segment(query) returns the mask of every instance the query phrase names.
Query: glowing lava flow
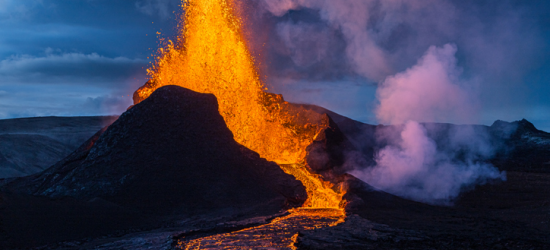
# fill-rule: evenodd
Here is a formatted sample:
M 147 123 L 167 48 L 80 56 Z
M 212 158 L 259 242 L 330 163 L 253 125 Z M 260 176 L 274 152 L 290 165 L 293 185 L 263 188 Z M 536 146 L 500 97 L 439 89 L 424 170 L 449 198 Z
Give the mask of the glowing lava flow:
M 298 231 L 335 225 L 344 220 L 345 214 L 342 208 L 342 200 L 343 192 L 335 189 L 332 183 L 325 181 L 319 176 L 309 172 L 305 165 L 306 147 L 311 144 L 316 135 L 329 125 L 323 123 L 320 114 L 309 110 L 295 108 L 283 100 L 282 96 L 268 93 L 260 80 L 252 57 L 249 52 L 241 30 L 241 19 L 234 15 L 234 7 L 231 0 L 183 0 L 184 14 L 184 25 L 176 43 L 169 41 L 167 47 L 159 50 L 160 56 L 156 58 L 156 65 L 148 71 L 151 79 L 147 84 L 136 91 L 138 101 L 146 98 L 157 88 L 166 85 L 178 85 L 199 92 L 215 94 L 219 103 L 219 110 L 236 141 L 255 151 L 268 160 L 277 162 L 285 172 L 292 175 L 303 183 L 309 196 L 303 208 L 293 210 L 290 215 L 275 220 L 268 224 L 232 233 L 211 236 L 192 240 L 181 239 L 179 243 L 181 248 L 193 249 L 206 247 L 235 246 L 247 247 L 256 246 L 275 246 L 291 248 Z
M 194 239 L 181 238 L 178 242 L 175 249 L 184 249 L 188 250 L 195 249 L 297 249 L 294 245 L 300 231 L 309 230 L 320 228 L 333 226 L 343 222 L 344 215 L 342 210 L 336 209 L 295 209 L 290 215 L 280 218 L 274 219 L 271 223 L 234 232 L 215 235 Z
M 170 42 L 166 49 L 160 49 L 161 56 L 157 60 L 156 65 L 149 71 L 154 87 L 142 90 L 145 97 L 162 85 L 178 85 L 199 92 L 214 94 L 218 98 L 220 112 L 238 142 L 257 152 L 266 159 L 280 163 L 296 163 L 304 157 L 305 149 L 320 128 L 317 124 L 320 116 L 312 112 L 308 114 L 294 114 L 292 108 L 282 100 L 282 97 L 264 92 L 264 88 L 242 35 L 240 19 L 233 14 L 233 6 L 229 0 L 190 0 L 184 2 L 185 14 L 183 29 L 176 44 Z
M 255 151 L 268 160 L 283 164 L 291 164 L 281 168 L 302 181 L 308 193 L 308 199 L 304 205 L 305 207 L 328 208 L 341 208 L 342 193 L 334 190 L 333 185 L 310 173 L 303 164 L 307 146 L 312 142 L 315 135 L 324 128 L 319 114 L 309 110 L 298 109 L 283 100 L 282 96 L 268 93 L 260 80 L 252 57 L 249 52 L 241 30 L 241 19 L 235 16 L 232 0 L 183 0 L 184 14 L 184 25 L 176 43 L 169 41 L 167 47 L 159 49 L 160 56 L 156 58 L 156 63 L 148 72 L 151 77 L 150 82 L 136 91 L 139 100 L 143 100 L 159 87 L 166 85 L 178 85 L 199 92 L 214 94 L 218 98 L 220 112 L 229 128 L 233 133 L 236 141 Z

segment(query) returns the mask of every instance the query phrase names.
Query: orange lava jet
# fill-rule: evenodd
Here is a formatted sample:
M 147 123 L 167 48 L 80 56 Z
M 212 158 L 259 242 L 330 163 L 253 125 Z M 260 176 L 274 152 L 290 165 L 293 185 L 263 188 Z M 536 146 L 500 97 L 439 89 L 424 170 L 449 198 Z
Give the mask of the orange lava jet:
M 148 70 L 151 80 L 136 92 L 139 101 L 149 96 L 156 89 L 165 85 L 178 85 L 198 92 L 214 94 L 218 98 L 220 112 L 229 128 L 233 133 L 236 141 L 255 151 L 268 160 L 277 162 L 285 172 L 293 175 L 304 184 L 308 193 L 308 199 L 303 207 L 322 208 L 341 208 L 342 192 L 335 189 L 332 183 L 323 180 L 306 169 L 304 161 L 306 147 L 312 142 L 314 137 L 325 127 L 319 114 L 310 110 L 296 108 L 283 100 L 282 96 L 265 92 L 266 88 L 260 80 L 253 58 L 249 51 L 241 29 L 242 21 L 235 13 L 233 0 L 184 0 L 182 5 L 184 9 L 182 29 L 176 42 L 168 41 L 167 47 L 159 49 L 159 55 L 154 66 Z

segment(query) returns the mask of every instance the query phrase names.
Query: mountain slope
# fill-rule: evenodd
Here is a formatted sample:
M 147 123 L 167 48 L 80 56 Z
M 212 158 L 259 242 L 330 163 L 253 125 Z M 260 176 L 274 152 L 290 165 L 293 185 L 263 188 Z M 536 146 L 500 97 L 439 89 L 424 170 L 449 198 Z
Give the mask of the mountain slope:
M 108 125 L 118 117 L 114 116 L 107 116 L 99 117 L 46 117 L 24 118 L 0 120 L 0 178 L 22 177 L 39 172 L 51 166 L 68 155 L 72 151 L 103 127 Z
M 304 186 L 292 176 L 285 174 L 275 163 L 266 161 L 257 154 L 234 141 L 233 135 L 218 112 L 218 105 L 214 95 L 197 93 L 177 86 L 165 86 L 157 90 L 148 98 L 124 113 L 112 125 L 96 134 L 68 157 L 41 173 L 17 179 L 5 184 L 2 189 L 8 201 L 0 215 L 0 219 L 6 222 L 2 229 L 13 234 L 13 245 L 23 244 L 38 237 L 41 244 L 106 234 L 115 230 L 162 225 L 163 221 L 175 221 L 203 216 L 216 218 L 221 217 L 271 215 L 283 209 L 301 205 L 307 197 Z M 16 228 L 32 228 L 32 233 L 18 234 Z M 90 230 L 85 223 L 94 223 L 94 230 Z M 33 220 L 42 220 L 41 224 L 34 224 Z M 70 221 L 83 221 L 83 224 L 75 224 Z M 42 214 L 33 217 L 28 214 Z M 111 220 L 118 220 L 115 226 Z

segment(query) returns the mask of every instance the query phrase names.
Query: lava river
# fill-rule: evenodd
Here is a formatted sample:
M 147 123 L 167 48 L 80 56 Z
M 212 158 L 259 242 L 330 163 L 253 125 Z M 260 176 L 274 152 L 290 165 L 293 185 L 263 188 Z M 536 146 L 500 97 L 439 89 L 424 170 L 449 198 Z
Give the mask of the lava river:
M 289 211 L 290 215 L 274 219 L 271 223 L 234 232 L 215 235 L 193 239 L 183 238 L 178 241 L 176 248 L 181 249 L 250 249 L 267 248 L 290 249 L 297 249 L 294 245 L 300 231 L 311 230 L 319 228 L 333 226 L 343 222 L 345 217 L 343 209 L 325 209 L 299 208 Z

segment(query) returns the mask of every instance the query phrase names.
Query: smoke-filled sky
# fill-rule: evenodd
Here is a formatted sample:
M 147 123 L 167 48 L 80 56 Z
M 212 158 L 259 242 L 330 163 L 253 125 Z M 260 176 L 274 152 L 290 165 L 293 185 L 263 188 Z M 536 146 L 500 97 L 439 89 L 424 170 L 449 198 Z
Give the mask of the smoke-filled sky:
M 526 118 L 543 130 L 550 131 L 550 2 L 543 0 L 306 0 L 238 0 L 246 3 L 247 31 L 255 55 L 262 64 L 262 73 L 273 91 L 283 93 L 287 100 L 318 104 L 355 119 L 370 123 L 391 122 L 392 118 L 376 113 L 384 111 L 384 93 L 391 92 L 390 96 L 419 106 L 417 110 L 430 109 L 430 115 L 414 114 L 411 120 L 490 124 L 497 119 L 512 121 Z M 93 115 L 122 113 L 130 103 L 133 91 L 144 83 L 150 55 L 158 46 L 157 30 L 166 38 L 174 35 L 180 0 L 135 0 L 119 1 L 97 0 L 0 0 L 0 118 L 54 115 Z M 441 106 L 442 113 L 434 103 L 452 103 L 454 112 L 445 112 L 450 108 Z M 435 53 L 438 63 L 430 69 L 429 56 Z M 422 85 L 426 81 L 442 81 L 448 85 Z M 456 107 L 459 102 L 468 102 L 466 111 Z M 386 114 L 398 112 L 400 106 L 393 106 Z M 433 86 L 448 86 L 453 88 L 436 90 Z M 391 91 L 391 86 L 400 86 L 400 92 Z M 463 119 L 462 112 L 468 112 L 468 119 Z

